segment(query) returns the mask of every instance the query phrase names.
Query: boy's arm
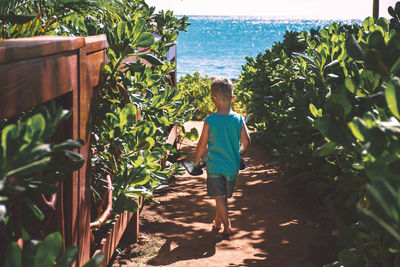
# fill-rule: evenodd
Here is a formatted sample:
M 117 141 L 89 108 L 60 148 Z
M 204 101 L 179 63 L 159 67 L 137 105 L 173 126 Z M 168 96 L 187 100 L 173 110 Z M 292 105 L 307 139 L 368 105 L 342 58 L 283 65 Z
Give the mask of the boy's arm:
M 242 149 L 241 153 L 244 153 L 248 147 L 251 141 L 246 124 L 244 121 L 242 127 L 241 132 L 241 136 L 240 136 L 242 144 Z
M 195 167 L 196 166 L 198 165 L 205 150 L 207 146 L 209 137 L 209 126 L 207 122 L 205 120 L 204 123 L 201 135 L 197 145 L 196 155 L 194 163 Z

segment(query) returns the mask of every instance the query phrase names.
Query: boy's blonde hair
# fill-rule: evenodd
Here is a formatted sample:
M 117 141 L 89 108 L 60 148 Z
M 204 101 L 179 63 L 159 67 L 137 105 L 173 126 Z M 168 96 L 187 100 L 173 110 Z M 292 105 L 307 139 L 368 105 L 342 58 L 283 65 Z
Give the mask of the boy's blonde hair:
M 218 77 L 214 79 L 211 85 L 211 92 L 213 96 L 217 96 L 218 95 L 229 101 L 232 99 L 233 93 L 233 84 L 231 80 L 225 77 Z

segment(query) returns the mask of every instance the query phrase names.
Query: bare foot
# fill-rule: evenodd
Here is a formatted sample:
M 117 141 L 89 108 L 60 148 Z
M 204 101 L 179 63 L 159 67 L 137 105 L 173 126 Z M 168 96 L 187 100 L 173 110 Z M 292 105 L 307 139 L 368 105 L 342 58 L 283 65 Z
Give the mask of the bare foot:
M 224 227 L 224 231 L 222 233 L 223 235 L 227 235 L 228 236 L 234 233 L 233 232 L 233 231 L 231 227 Z
M 215 220 L 213 220 L 212 226 L 213 230 L 215 230 L 219 231 L 222 227 L 222 222 L 218 222 Z

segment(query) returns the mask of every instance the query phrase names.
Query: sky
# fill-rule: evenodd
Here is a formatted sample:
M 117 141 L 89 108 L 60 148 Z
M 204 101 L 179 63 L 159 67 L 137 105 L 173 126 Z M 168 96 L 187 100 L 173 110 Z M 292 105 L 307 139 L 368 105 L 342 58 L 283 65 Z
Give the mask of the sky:
M 177 15 L 212 15 L 235 16 L 260 16 L 282 18 L 297 18 L 320 19 L 362 19 L 368 16 L 372 16 L 372 4 L 373 0 L 146 0 L 146 3 L 157 8 L 156 10 L 172 10 Z M 380 16 L 389 17 L 387 10 L 389 6 L 394 6 L 397 0 L 380 0 Z

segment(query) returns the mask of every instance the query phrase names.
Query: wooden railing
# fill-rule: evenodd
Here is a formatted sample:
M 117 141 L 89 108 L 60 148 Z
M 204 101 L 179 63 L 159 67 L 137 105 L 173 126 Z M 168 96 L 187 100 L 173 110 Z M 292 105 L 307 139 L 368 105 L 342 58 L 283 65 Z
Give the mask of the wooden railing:
M 73 111 L 72 119 L 60 126 L 55 138 L 61 140 L 68 138 L 84 140 L 85 144 L 77 151 L 85 156 L 85 165 L 78 171 L 73 173 L 61 186 L 57 195 L 56 208 L 56 215 L 54 219 L 55 230 L 59 231 L 63 237 L 63 247 L 73 244 L 79 247 L 77 266 L 80 266 L 91 258 L 91 234 L 90 223 L 91 191 L 90 187 L 91 181 L 86 172 L 86 165 L 89 154 L 90 120 L 89 114 L 93 95 L 99 83 L 101 65 L 107 62 L 106 51 L 108 47 L 105 34 L 91 37 L 69 37 L 49 36 L 15 39 L 0 41 L 0 119 L 12 119 L 21 112 L 52 100 L 58 104 Z M 111 258 L 120 239 L 127 228 L 126 236 L 133 242 L 137 241 L 139 228 L 139 214 L 125 212 L 117 217 L 106 237 L 102 240 L 100 249 L 105 255 L 106 259 L 102 266 L 106 266 Z M 174 127 L 168 139 L 169 144 L 176 140 L 176 127 Z
M 69 138 L 82 140 L 86 143 L 77 151 L 88 158 L 90 125 L 89 118 L 90 106 L 93 92 L 99 82 L 101 64 L 106 63 L 106 53 L 107 43 L 105 35 L 91 37 L 69 37 L 47 36 L 0 41 L 0 119 L 13 117 L 21 112 L 52 100 L 56 101 L 60 105 L 73 111 L 72 119 L 62 126 L 56 135 L 59 140 Z M 61 187 L 57 195 L 56 214 L 56 228 L 63 236 L 64 246 L 72 244 L 78 246 L 79 252 L 77 262 L 78 266 L 90 259 L 90 177 L 86 176 L 87 159 L 84 165 L 79 171 L 72 174 Z

